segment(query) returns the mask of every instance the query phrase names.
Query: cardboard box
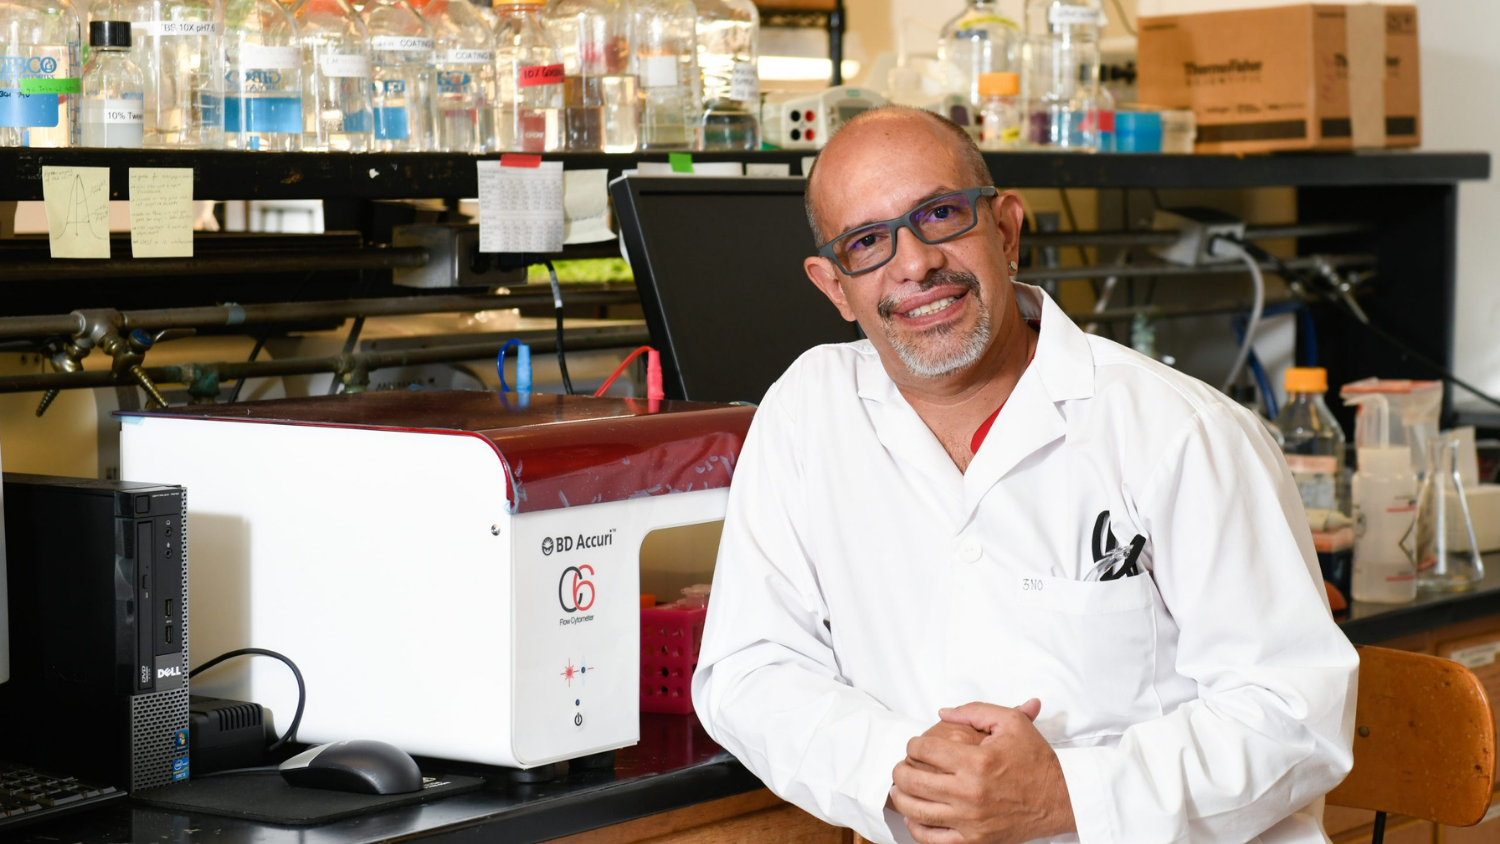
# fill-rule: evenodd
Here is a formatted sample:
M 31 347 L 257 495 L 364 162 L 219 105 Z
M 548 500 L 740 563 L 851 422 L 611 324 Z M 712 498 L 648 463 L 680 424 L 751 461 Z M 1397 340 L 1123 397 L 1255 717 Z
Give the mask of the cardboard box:
M 1420 143 L 1420 78 L 1415 6 L 1300 4 L 1287 6 L 1141 18 L 1139 22 L 1139 101 L 1164 108 L 1192 108 L 1197 119 L 1197 152 L 1257 152 L 1281 150 L 1345 150 L 1354 147 L 1414 146 Z

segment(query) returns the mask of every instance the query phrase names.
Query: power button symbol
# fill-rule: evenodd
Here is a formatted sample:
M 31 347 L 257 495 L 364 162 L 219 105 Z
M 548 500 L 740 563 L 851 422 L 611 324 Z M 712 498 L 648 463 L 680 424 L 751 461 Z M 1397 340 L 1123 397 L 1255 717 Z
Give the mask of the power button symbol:
M 573 722 L 576 728 L 582 728 L 584 721 L 583 715 L 580 713 L 576 713 L 573 717 Z

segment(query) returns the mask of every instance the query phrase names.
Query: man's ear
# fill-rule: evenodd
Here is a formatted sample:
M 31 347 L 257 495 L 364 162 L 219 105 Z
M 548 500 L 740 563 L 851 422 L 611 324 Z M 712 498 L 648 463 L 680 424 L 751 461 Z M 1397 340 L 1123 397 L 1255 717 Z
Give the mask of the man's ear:
M 811 281 L 835 306 L 846 321 L 854 322 L 856 317 L 845 296 L 838 276 L 829 260 L 822 257 L 809 257 L 804 260 L 804 270 Z
M 1005 243 L 1006 260 L 1019 263 L 1019 239 L 1025 215 L 1024 207 L 1018 194 L 1013 191 L 1003 191 L 991 199 L 991 207 L 997 228 Z

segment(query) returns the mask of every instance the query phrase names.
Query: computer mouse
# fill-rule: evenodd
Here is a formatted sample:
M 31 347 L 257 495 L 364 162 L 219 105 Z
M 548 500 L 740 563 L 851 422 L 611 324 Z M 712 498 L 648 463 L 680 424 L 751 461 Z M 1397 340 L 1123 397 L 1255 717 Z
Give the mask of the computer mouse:
M 388 743 L 371 740 L 347 740 L 315 746 L 281 763 L 278 769 L 286 782 L 291 786 L 370 794 L 399 794 L 420 791 L 423 785 L 423 778 L 417 765 L 410 755 Z

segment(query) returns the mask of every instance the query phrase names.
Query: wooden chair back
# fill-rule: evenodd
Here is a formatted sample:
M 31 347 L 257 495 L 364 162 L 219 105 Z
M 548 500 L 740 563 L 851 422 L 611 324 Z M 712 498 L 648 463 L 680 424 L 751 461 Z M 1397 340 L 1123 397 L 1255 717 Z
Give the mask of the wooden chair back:
M 1496 746 L 1494 717 L 1484 688 L 1475 674 L 1456 662 L 1433 656 L 1375 647 L 1361 647 L 1352 773 L 1327 796 L 1327 804 L 1409 816 L 1456 827 L 1478 824 L 1489 808 L 1493 789 Z

